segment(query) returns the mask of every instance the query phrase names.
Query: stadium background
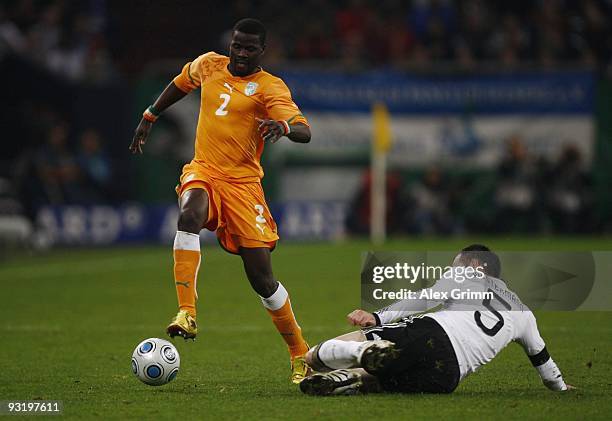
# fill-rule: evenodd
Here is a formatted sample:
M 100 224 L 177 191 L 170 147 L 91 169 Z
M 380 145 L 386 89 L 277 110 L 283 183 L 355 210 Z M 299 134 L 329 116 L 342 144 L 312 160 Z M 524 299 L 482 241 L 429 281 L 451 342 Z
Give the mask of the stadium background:
M 168 391 L 152 391 L 133 382 L 123 360 L 142 337 L 159 335 L 174 307 L 169 246 L 174 235 L 177 211 L 174 189 L 182 164 L 191 158 L 198 102 L 196 94 L 175 105 L 158 121 L 142 156 L 130 156 L 127 148 L 142 111 L 184 64 L 207 50 L 226 51 L 231 24 L 244 15 L 260 18 L 270 30 L 264 68 L 284 78 L 312 125 L 313 139 L 309 145 L 277 144 L 266 149 L 264 187 L 281 231 L 281 246 L 275 254 L 275 271 L 290 287 L 304 331 L 314 342 L 346 329 L 342 316 L 358 305 L 360 253 L 373 247 L 368 241 L 371 179 L 369 173 L 374 103 L 384 103 L 389 110 L 393 143 L 388 158 L 386 230 L 392 239 L 381 249 L 454 250 L 470 241 L 488 242 L 498 249 L 609 250 L 612 208 L 608 187 L 612 184 L 612 6 L 607 1 L 534 1 L 492 2 L 473 0 L 302 1 L 298 4 L 278 1 L 53 1 L 10 0 L 0 3 L 0 74 L 4 82 L 0 112 L 3 142 L 0 164 L 0 288 L 3 296 L 1 343 L 21 342 L 8 347 L 9 362 L 27 358 L 26 365 L 2 363 L 1 398 L 62 397 L 72 408 L 72 416 L 86 416 L 88 401 L 99 404 L 97 415 L 109 416 L 113 401 L 124 395 L 119 416 L 144 414 L 149 409 L 165 417 L 178 407 L 198 415 L 188 400 L 194 393 L 216 415 L 246 416 L 245 409 L 281 418 L 283 410 L 256 400 L 264 387 L 290 406 L 301 398 L 283 382 L 286 373 L 284 352 L 247 285 L 238 260 L 206 245 L 202 275 L 203 338 L 198 348 L 179 345 L 186 369 Z M 610 368 L 609 339 L 610 313 L 547 313 L 539 316 L 570 375 L 587 389 L 572 398 L 573 409 L 539 390 L 526 406 L 562 415 L 598 417 Z M 524 404 L 520 389 L 540 387 L 515 349 L 464 387 L 455 408 L 472 415 L 491 416 L 499 409 Z M 383 416 L 400 403 L 392 397 L 352 402 L 307 403 L 305 416 L 335 417 L 336 413 L 383 405 Z M 505 390 L 495 371 L 510 376 L 520 366 L 528 380 L 515 379 L 508 399 L 488 395 L 479 413 L 470 409 L 491 388 Z M 421 397 L 418 416 L 439 408 L 436 399 Z M 596 375 L 589 370 L 595 360 L 603 368 Z M 226 406 L 240 398 L 246 408 Z M 32 350 L 52 347 L 44 357 Z M 203 233 L 203 242 L 214 242 L 214 236 Z M 231 298 L 223 285 L 233 284 Z M 257 346 L 267 351 L 258 360 Z M 253 352 L 243 353 L 246 342 Z

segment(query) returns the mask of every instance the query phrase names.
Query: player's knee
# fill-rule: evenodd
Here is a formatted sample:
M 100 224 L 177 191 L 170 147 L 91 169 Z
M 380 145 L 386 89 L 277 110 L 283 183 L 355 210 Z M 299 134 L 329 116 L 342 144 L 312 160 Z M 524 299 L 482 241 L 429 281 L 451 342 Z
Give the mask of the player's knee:
M 180 210 L 178 221 L 178 230 L 183 231 L 194 233 L 199 233 L 203 226 L 205 222 L 205 216 L 203 211 L 193 208 L 185 208 Z
M 306 363 L 311 367 L 313 366 L 314 362 L 314 349 L 315 349 L 314 347 L 309 349 L 304 358 Z
M 252 273 L 248 276 L 252 287 L 258 295 L 267 298 L 273 295 L 276 291 L 278 287 L 278 282 L 274 278 L 271 273 L 265 273 L 261 272 L 259 273 Z

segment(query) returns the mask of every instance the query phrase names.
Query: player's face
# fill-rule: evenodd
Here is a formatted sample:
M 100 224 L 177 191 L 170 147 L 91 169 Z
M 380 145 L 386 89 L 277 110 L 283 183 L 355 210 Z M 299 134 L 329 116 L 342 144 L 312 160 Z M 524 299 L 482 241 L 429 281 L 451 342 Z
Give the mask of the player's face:
M 264 52 L 264 46 L 262 46 L 258 35 L 242 33 L 244 32 L 234 31 L 230 45 L 230 62 L 229 67 L 233 75 L 238 76 L 246 76 L 256 71 L 260 64 L 261 58 Z

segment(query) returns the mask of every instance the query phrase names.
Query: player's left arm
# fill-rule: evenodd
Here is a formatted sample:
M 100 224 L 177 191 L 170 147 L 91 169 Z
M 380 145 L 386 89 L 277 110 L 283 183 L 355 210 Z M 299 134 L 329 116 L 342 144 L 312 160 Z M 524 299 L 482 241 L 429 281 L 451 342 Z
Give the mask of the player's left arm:
M 311 138 L 310 128 L 305 124 L 300 122 L 292 124 L 285 120 L 278 120 L 262 119 L 256 118 L 256 120 L 259 124 L 258 128 L 265 142 L 275 143 L 284 136 L 297 143 L 308 143 Z
M 540 376 L 544 385 L 549 389 L 555 391 L 565 391 L 574 389 L 574 387 L 565 383 L 560 370 L 555 362 L 549 354 L 543 339 L 541 338 L 534 315 L 529 311 L 524 313 L 524 323 L 522 327 L 520 335 L 516 338 L 517 342 L 521 344 L 531 363 Z
M 264 140 L 268 142 L 274 143 L 285 136 L 294 142 L 301 143 L 308 143 L 311 139 L 311 131 L 308 122 L 293 100 L 288 87 L 281 79 L 275 78 L 266 88 L 263 96 L 266 108 L 267 118 L 263 119 L 256 118 L 259 125 L 259 130 Z

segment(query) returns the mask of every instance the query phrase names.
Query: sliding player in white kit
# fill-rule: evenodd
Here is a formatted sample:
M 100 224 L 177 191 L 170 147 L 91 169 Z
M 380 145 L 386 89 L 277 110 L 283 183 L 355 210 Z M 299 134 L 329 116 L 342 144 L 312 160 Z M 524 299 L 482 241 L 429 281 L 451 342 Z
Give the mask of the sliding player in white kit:
M 348 315 L 349 321 L 363 329 L 318 344 L 307 353 L 306 361 L 317 373 L 306 378 L 299 386 L 304 393 L 318 395 L 351 394 L 369 392 L 435 393 L 449 393 L 455 390 L 461 380 L 491 360 L 512 341 L 519 343 L 538 372 L 545 386 L 554 391 L 563 391 L 573 388 L 564 382 L 560 370 L 550 356 L 539 333 L 534 315 L 506 285 L 499 277 L 501 269 L 498 256 L 485 246 L 473 245 L 462 250 L 456 257 L 450 270 L 430 288 L 429 295 L 437 295 L 440 299 L 406 299 L 372 313 L 357 309 Z M 477 268 L 476 276 L 458 276 L 459 270 L 469 267 Z M 457 293 L 470 291 L 471 298 L 453 298 Z M 442 309 L 430 313 L 415 315 L 440 305 Z

